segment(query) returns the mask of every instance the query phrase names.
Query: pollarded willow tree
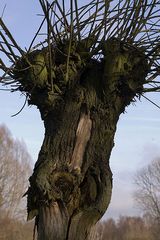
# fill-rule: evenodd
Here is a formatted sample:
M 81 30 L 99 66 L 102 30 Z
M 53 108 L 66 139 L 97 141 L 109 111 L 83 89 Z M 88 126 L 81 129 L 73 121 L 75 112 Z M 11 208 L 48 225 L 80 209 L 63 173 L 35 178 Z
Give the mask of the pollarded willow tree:
M 30 178 L 30 186 L 28 190 L 28 219 L 36 218 L 38 240 L 81 240 L 88 239 L 91 228 L 102 216 L 106 210 L 110 201 L 112 189 L 112 175 L 109 165 L 110 154 L 114 144 L 114 138 L 117 122 L 121 113 L 123 113 L 128 105 L 148 92 L 160 91 L 160 83 L 157 77 L 160 72 L 159 60 L 160 56 L 160 36 L 159 32 L 160 24 L 159 12 L 160 8 L 160 0 L 139 0 L 133 1 L 125 0 L 113 1 L 91 0 L 85 1 L 84 5 L 76 0 L 64 1 L 56 1 L 39 0 L 43 13 L 43 20 L 28 50 L 21 50 L 2 19 L 0 19 L 1 31 L 0 49 L 13 64 L 9 67 L 1 58 L 1 69 L 5 72 L 1 79 L 2 84 L 11 86 L 11 91 L 20 91 L 25 95 L 29 105 L 36 105 L 40 112 L 45 128 L 45 136 L 33 174 Z M 35 41 L 45 26 L 47 30 L 44 40 L 35 45 Z

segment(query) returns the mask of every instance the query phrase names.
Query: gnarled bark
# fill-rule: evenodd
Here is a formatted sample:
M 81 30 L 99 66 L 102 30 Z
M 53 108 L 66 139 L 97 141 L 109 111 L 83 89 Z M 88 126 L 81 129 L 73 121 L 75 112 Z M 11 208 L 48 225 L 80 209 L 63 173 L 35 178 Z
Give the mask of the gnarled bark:
M 89 59 L 89 53 L 81 55 L 78 49 L 73 48 L 70 57 L 69 66 L 66 62 L 65 56 L 55 50 L 54 55 L 54 65 L 51 74 L 53 78 L 51 80 L 47 74 L 49 70 L 47 59 L 47 52 L 45 48 L 40 51 L 36 51 L 27 56 L 30 66 L 27 65 L 26 58 L 21 60 L 17 64 L 17 69 L 27 69 L 27 70 L 15 72 L 16 78 L 21 77 L 22 90 L 29 92 L 30 99 L 29 103 L 34 104 L 39 108 L 45 127 L 45 135 L 44 140 L 33 174 L 30 179 L 30 187 L 28 191 L 28 220 L 36 216 L 36 220 L 38 232 L 38 240 L 80 240 L 89 239 L 90 231 L 92 227 L 102 216 L 105 212 L 109 204 L 112 190 L 112 174 L 109 165 L 109 159 L 114 143 L 114 137 L 116 129 L 116 125 L 120 115 L 130 103 L 136 95 L 142 91 L 145 77 L 147 70 L 147 64 L 143 52 L 130 47 L 129 49 L 123 46 L 123 43 L 115 39 L 108 39 L 102 46 L 103 57 L 100 61 L 93 59 Z M 67 78 L 63 71 L 67 69 Z M 137 69 L 140 71 L 137 75 Z
M 109 166 L 109 159 L 114 143 L 114 136 L 119 115 L 125 111 L 125 107 L 131 103 L 137 97 L 144 96 L 143 93 L 160 90 L 159 82 L 153 81 L 159 74 L 159 40 L 158 36 L 159 32 L 157 11 L 159 5 L 158 1 L 148 1 L 144 0 L 132 1 L 123 0 L 114 5 L 113 0 L 105 1 L 90 1 L 83 6 L 78 6 L 78 0 L 71 1 L 67 9 L 67 1 L 51 1 L 53 2 L 39 0 L 44 14 L 44 18 L 27 52 L 20 48 L 1 18 L 0 23 L 2 28 L 0 49 L 3 53 L 13 64 L 9 69 L 0 58 L 0 68 L 5 72 L 0 81 L 6 85 L 13 84 L 13 90 L 19 90 L 26 94 L 27 103 L 36 105 L 40 111 L 45 128 L 45 137 L 33 174 L 30 179 L 30 187 L 28 191 L 28 219 L 36 218 L 39 240 L 56 239 L 62 240 L 66 239 L 70 240 L 75 239 L 83 240 L 89 238 L 89 232 L 92 227 L 103 214 L 107 208 L 110 200 L 112 187 L 112 176 Z M 47 39 L 33 47 L 33 43 L 43 28 L 45 21 L 47 25 Z M 21 57 L 17 56 L 18 51 Z
M 112 175 L 109 166 L 109 158 L 111 150 L 113 146 L 113 140 L 115 129 L 111 129 L 110 124 L 103 112 L 101 114 L 94 109 L 87 113 L 85 107 L 78 103 L 74 103 L 72 98 L 65 103 L 58 115 L 51 114 L 45 121 L 46 132 L 44 142 L 40 152 L 38 161 L 35 167 L 34 173 L 30 180 L 31 186 L 29 197 L 33 199 L 31 204 L 28 205 L 29 215 L 33 212 L 33 204 L 38 211 L 38 239 L 86 239 L 90 232 L 90 228 L 100 219 L 106 210 L 110 201 L 112 186 Z M 108 160 L 105 159 L 107 155 Z M 36 195 L 36 201 L 34 201 Z

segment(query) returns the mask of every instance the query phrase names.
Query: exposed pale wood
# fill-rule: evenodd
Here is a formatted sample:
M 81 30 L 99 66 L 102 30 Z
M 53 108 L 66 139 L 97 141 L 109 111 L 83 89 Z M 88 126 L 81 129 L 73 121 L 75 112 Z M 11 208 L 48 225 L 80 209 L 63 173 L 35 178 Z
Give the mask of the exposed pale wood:
M 77 171 L 79 174 L 81 171 L 81 167 L 83 163 L 83 157 L 86 150 L 86 147 L 91 135 L 92 122 L 89 114 L 85 114 L 83 113 L 81 114 L 76 133 L 76 139 L 75 146 L 73 151 L 73 155 L 72 155 L 70 167 L 71 171 Z

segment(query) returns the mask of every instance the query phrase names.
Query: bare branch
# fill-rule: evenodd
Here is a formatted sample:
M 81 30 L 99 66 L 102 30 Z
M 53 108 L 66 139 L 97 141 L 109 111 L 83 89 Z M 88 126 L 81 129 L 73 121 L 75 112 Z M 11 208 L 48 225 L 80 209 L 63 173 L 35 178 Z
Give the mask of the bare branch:
M 128 48 L 135 49 L 140 52 L 141 50 L 146 56 L 146 58 L 149 63 L 149 68 L 145 84 L 155 79 L 159 74 L 159 70 L 152 70 L 156 68 L 158 69 L 160 65 L 160 53 L 159 44 L 160 38 L 159 33 L 160 21 L 159 17 L 160 5 L 160 0 L 140 0 L 136 1 L 120 0 L 116 2 L 112 1 L 97 0 L 87 1 L 83 6 L 79 6 L 78 0 L 69 0 L 67 5 L 66 1 L 63 0 L 60 2 L 56 0 L 50 3 L 46 0 L 39 0 L 43 13 L 43 19 L 28 49 L 27 54 L 31 53 L 31 49 L 35 51 L 41 47 L 43 49 L 48 48 L 49 58 L 48 56 L 49 66 L 48 74 L 53 91 L 53 82 L 51 69 L 53 64 L 54 64 L 52 51 L 63 52 L 60 47 L 67 41 L 69 42 L 68 51 L 63 53 L 63 56 L 67 55 L 66 62 L 66 71 L 65 76 L 67 77 L 69 69 L 71 49 L 72 45 L 79 46 L 77 44 L 85 41 L 85 46 L 89 46 L 88 50 L 89 52 L 88 57 L 93 58 L 100 59 L 103 53 L 102 49 L 105 41 L 113 38 L 117 39 Z M 21 56 L 26 58 L 26 62 L 29 62 L 28 57 L 18 45 L 8 29 L 5 25 L 2 19 L 0 19 L 0 25 L 7 36 L 7 37 L 0 31 L 0 49 L 14 65 L 21 58 L 14 52 L 18 50 Z M 47 23 L 47 28 L 45 40 L 34 46 L 34 43 L 37 37 L 41 34 L 42 28 L 45 23 Z M 6 71 L 13 76 L 12 71 L 7 70 L 10 69 L 2 63 L 0 67 L 4 72 Z M 145 88 L 144 92 L 153 91 L 157 91 L 158 86 L 156 86 L 151 89 Z
M 11 41 L 13 45 L 14 47 L 15 45 L 15 48 L 19 51 L 21 55 L 23 55 L 23 51 L 18 45 L 15 40 L 6 26 L 3 21 L 1 17 L 0 20 L 0 25 L 8 37 Z

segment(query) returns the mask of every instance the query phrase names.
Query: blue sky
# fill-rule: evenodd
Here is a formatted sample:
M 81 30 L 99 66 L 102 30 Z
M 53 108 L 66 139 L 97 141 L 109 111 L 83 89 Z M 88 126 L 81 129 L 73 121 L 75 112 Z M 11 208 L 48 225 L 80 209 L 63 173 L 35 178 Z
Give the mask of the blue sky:
M 133 177 L 136 171 L 141 167 L 146 165 L 155 158 L 160 156 L 160 110 L 144 99 L 143 98 L 135 104 L 137 105 L 132 105 L 126 109 L 126 113 L 121 116 L 117 128 L 117 132 L 115 138 L 115 144 L 110 161 L 114 179 L 113 194 L 110 206 L 104 217 L 117 217 L 120 215 L 135 215 L 139 213 L 133 202 L 133 192 L 134 190 Z M 43 123 L 40 118 L 40 115 L 36 107 L 25 107 L 21 113 L 15 117 L 10 117 L 21 109 L 25 99 L 20 93 L 12 93 L 0 91 L 0 124 L 5 123 L 11 131 L 15 138 L 23 139 L 26 143 L 28 150 L 32 157 L 34 162 L 36 161 L 43 139 L 44 132 Z M 18 0 L 1 0 L 0 5 L 0 15 L 5 4 L 7 4 L 4 15 L 4 20 L 19 44 L 23 48 L 28 47 L 40 22 L 40 17 L 36 16 L 40 11 L 38 0 L 34 2 L 30 0 L 26 1 Z M 158 104 L 159 104 L 159 98 L 158 94 L 148 94 L 147 96 Z

